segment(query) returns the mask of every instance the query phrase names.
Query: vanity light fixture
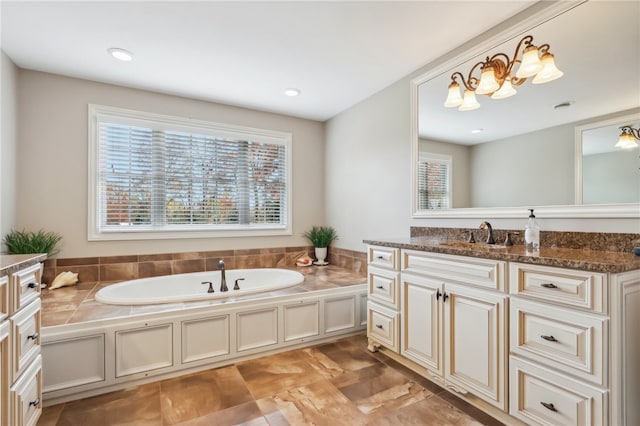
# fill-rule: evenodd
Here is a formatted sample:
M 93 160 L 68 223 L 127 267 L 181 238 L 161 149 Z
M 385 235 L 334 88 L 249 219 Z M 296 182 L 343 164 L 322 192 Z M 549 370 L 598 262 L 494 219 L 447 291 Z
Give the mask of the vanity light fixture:
M 549 52 L 549 43 L 538 46 L 533 45 L 533 36 L 527 35 L 519 41 L 512 59 L 504 53 L 497 53 L 475 64 L 471 69 L 466 79 L 458 70 L 451 75 L 451 82 L 448 89 L 448 94 L 444 107 L 457 107 L 461 112 L 476 109 L 481 107 L 475 96 L 476 94 L 487 95 L 494 99 L 502 99 L 515 95 L 517 92 L 514 87 L 520 86 L 530 77 L 535 76 L 532 83 L 537 84 L 549 82 L 561 77 L 563 73 L 556 67 L 553 54 Z M 458 76 L 464 86 L 464 98 L 460 93 L 460 85 Z M 480 70 L 480 78 L 473 75 L 476 70 Z M 512 75 L 515 64 L 519 64 L 517 71 Z M 523 57 L 518 58 L 521 52 Z
M 640 140 L 640 129 L 635 129 L 630 126 L 624 126 L 620 128 L 622 132 L 619 137 L 618 141 L 615 146 L 616 148 L 627 149 L 632 149 L 638 147 L 636 140 Z
M 113 57 L 121 61 L 128 62 L 132 60 L 134 55 L 130 52 L 124 49 L 120 48 L 110 48 L 106 51 Z

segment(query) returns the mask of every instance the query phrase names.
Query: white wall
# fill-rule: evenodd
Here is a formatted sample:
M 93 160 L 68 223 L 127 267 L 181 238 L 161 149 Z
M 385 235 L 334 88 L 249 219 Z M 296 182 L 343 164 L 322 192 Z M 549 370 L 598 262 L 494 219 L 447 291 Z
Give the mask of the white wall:
M 17 80 L 17 68 L 4 52 L 0 50 L 0 97 L 1 101 L 0 110 L 0 239 L 15 226 L 16 214 L 16 191 L 15 187 L 16 173 L 16 151 L 17 139 L 16 126 L 17 96 L 16 92 Z M 4 250 L 3 246 L 0 251 Z
M 301 234 L 314 224 L 324 224 L 324 124 L 318 122 L 122 87 L 21 69 L 18 73 L 18 120 L 17 185 L 18 227 L 36 230 L 42 228 L 63 234 L 62 250 L 58 257 L 104 256 L 126 254 L 177 252 L 291 246 L 308 244 Z M 253 127 L 293 133 L 293 235 L 276 237 L 219 238 L 140 241 L 87 241 L 87 105 L 91 103 Z
M 632 150 L 622 150 L 583 157 L 583 200 L 584 204 L 597 203 L 622 202 L 640 202 L 640 168 L 639 149 Z
M 470 196 L 471 180 L 470 147 L 464 145 L 421 139 L 419 141 L 419 152 L 427 152 L 452 156 L 452 175 L 451 179 L 452 203 L 453 208 L 469 207 L 471 205 Z

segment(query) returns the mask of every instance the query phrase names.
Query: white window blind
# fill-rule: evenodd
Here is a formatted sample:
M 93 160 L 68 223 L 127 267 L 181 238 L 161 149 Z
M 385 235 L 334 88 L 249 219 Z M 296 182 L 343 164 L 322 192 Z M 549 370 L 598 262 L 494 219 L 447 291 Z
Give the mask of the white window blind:
M 250 235 L 277 234 L 290 234 L 290 134 L 234 127 L 212 123 L 126 111 L 121 111 L 94 106 L 90 110 L 95 135 L 92 172 L 95 190 L 92 215 L 95 219 L 90 233 L 96 240 L 109 234 L 136 234 L 136 238 L 155 233 L 174 233 L 181 238 L 185 232 L 197 236 L 209 236 L 212 232 L 222 235 L 243 235 L 241 231 L 253 231 Z
M 450 156 L 427 153 L 420 153 L 420 157 L 418 171 L 418 205 L 419 209 L 447 209 L 451 207 L 450 181 L 452 160 Z

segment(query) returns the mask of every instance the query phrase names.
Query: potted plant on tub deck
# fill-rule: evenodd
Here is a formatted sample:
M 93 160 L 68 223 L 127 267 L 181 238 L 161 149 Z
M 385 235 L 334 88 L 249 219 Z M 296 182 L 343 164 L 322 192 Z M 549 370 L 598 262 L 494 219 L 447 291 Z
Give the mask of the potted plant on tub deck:
M 314 226 L 302 235 L 306 238 L 313 244 L 315 251 L 315 256 L 317 260 L 313 263 L 316 265 L 326 265 L 329 263 L 325 261 L 327 254 L 327 248 L 333 241 L 338 239 L 338 236 L 334 228 L 327 226 Z

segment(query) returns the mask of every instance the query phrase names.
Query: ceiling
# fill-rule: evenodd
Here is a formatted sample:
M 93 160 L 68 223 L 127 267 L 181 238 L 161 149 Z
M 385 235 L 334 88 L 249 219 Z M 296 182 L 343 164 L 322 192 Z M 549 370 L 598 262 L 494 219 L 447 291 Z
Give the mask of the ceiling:
M 286 2 L 208 1 L 119 1 L 107 2 L 85 1 L 56 2 L 10 1 L 2 0 L 1 7 L 1 47 L 18 67 L 250 108 L 323 121 L 350 107 L 535 3 L 531 1 L 378 1 L 290 1 Z M 124 48 L 135 55 L 132 62 L 119 62 L 106 53 L 110 47 Z M 282 92 L 289 87 L 299 88 L 301 96 L 287 97 Z
M 640 1 L 588 1 L 508 41 L 465 63 L 461 64 L 421 85 L 419 92 L 420 108 L 420 136 L 425 139 L 469 145 L 474 145 L 564 124 L 577 122 L 629 110 L 640 107 Z M 476 62 L 501 51 L 512 58 L 518 41 L 526 34 L 533 35 L 535 45 L 550 44 L 550 52 L 554 54 L 557 67 L 565 73 L 561 78 L 544 84 L 534 85 L 530 79 L 516 89 L 519 93 L 506 99 L 494 100 L 480 94 L 477 98 L 481 105 L 479 109 L 463 112 L 443 106 L 453 71 L 460 71 L 466 76 Z M 601 134 L 593 131 L 592 153 L 612 151 L 620 131 L 613 125 L 613 137 L 597 137 Z M 554 109 L 554 105 L 570 102 L 570 107 Z M 475 129 L 482 129 L 481 133 L 470 133 Z

